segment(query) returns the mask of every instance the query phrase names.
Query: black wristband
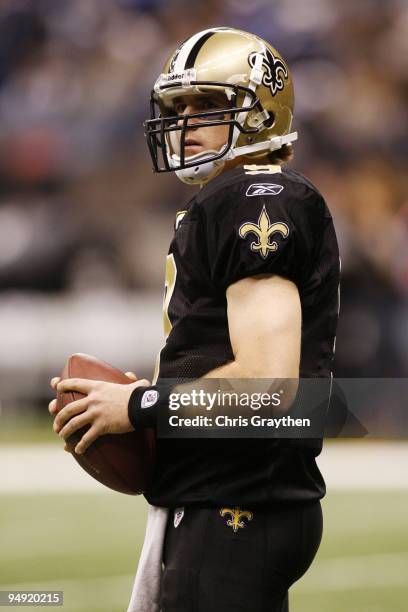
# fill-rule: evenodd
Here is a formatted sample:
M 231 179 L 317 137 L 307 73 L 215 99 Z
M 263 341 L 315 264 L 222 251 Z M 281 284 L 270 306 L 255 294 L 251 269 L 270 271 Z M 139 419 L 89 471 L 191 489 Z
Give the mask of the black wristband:
M 140 428 L 146 428 L 155 427 L 157 423 L 158 411 L 164 407 L 168 408 L 168 401 L 171 390 L 170 385 L 159 384 L 154 386 L 136 387 L 133 391 L 129 399 L 128 406 L 128 413 L 129 421 L 135 429 Z

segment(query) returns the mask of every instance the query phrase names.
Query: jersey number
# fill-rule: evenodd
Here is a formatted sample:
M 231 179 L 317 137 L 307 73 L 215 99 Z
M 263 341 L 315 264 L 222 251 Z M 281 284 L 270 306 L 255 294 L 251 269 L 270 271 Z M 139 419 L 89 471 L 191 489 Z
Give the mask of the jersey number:
M 166 259 L 165 280 L 165 287 L 163 305 L 163 323 L 165 339 L 166 340 L 170 333 L 172 326 L 168 313 L 169 305 L 174 291 L 177 273 L 177 270 L 173 254 L 169 254 Z M 155 369 L 152 380 L 152 385 L 156 384 L 160 369 L 160 352 L 159 352 L 156 359 Z
M 172 328 L 172 324 L 169 317 L 168 312 L 169 305 L 174 291 L 176 280 L 177 270 L 173 254 L 169 254 L 166 259 L 165 282 L 165 289 L 163 305 L 163 321 L 165 340 L 168 337 Z

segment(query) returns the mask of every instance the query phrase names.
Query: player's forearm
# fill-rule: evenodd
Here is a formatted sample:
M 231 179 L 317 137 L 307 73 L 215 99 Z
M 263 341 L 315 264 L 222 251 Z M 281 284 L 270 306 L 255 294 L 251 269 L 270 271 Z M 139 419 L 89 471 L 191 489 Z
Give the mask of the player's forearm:
M 196 397 L 201 392 L 211 395 L 218 394 L 237 394 L 238 397 L 243 394 L 254 397 L 260 394 L 267 394 L 271 396 L 277 393 L 282 397 L 279 406 L 274 405 L 273 410 L 274 414 L 284 414 L 288 412 L 296 396 L 298 384 L 299 371 L 296 367 L 289 377 L 275 376 L 270 368 L 249 366 L 237 360 L 234 360 L 207 372 L 203 377 L 187 383 L 179 384 L 171 390 L 180 397 L 182 393 L 186 398 L 186 405 L 180 407 L 179 412 L 180 416 L 194 416 L 197 412 L 197 404 L 193 402 L 188 406 L 187 401 L 187 396 Z M 242 405 L 238 400 L 237 405 L 230 404 L 231 410 L 239 410 Z
M 129 404 L 129 419 L 134 427 L 143 426 L 154 426 L 159 410 L 168 410 L 170 397 L 183 397 L 183 403 L 178 406 L 178 416 L 188 417 L 195 416 L 203 406 L 197 403 L 197 397 L 206 397 L 221 393 L 252 396 L 262 394 L 280 394 L 282 400 L 278 406 L 274 405 L 274 414 L 283 414 L 287 413 L 296 397 L 299 373 L 298 366 L 290 368 L 286 367 L 274 367 L 274 361 L 248 355 L 246 360 L 236 359 L 211 370 L 202 377 L 195 380 L 171 387 L 164 382 L 144 389 L 140 388 L 132 394 Z M 236 406 L 230 403 L 229 408 L 233 411 L 239 410 L 240 406 L 238 402 Z M 217 410 L 215 404 L 212 409 Z M 150 401 L 152 397 L 157 399 Z
M 277 364 L 272 362 L 270 363 L 265 359 L 253 356 L 253 358 L 249 357 L 246 361 L 236 359 L 212 370 L 205 374 L 203 378 L 207 379 L 220 378 L 243 379 L 264 379 L 287 378 L 298 378 L 299 374 L 299 366 L 294 362 L 291 366 L 281 363 Z

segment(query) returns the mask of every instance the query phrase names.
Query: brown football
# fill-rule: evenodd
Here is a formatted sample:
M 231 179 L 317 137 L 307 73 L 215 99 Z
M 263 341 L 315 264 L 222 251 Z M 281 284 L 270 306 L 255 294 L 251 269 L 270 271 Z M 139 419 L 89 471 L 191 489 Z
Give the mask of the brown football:
M 93 442 L 83 454 L 79 455 L 75 453 L 74 448 L 88 428 L 87 426 L 72 434 L 66 441 L 69 450 L 81 467 L 94 478 L 108 487 L 116 491 L 128 494 L 135 495 L 143 493 L 148 485 L 152 475 L 155 457 L 155 435 L 153 429 L 144 429 L 123 434 L 107 434 L 100 437 Z M 61 379 L 79 378 L 126 384 L 131 382 L 124 373 L 106 363 L 86 354 L 77 353 L 69 357 L 62 371 Z M 84 397 L 81 393 L 71 391 L 61 394 L 57 393 L 57 406 L 59 411 L 71 402 Z

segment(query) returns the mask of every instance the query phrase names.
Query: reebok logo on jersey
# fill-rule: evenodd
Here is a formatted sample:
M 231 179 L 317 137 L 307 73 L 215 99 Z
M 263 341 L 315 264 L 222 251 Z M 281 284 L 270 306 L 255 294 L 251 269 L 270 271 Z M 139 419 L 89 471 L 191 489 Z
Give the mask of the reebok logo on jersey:
M 251 184 L 248 188 L 246 192 L 246 196 L 250 197 L 268 195 L 278 195 L 284 188 L 282 185 L 266 183 L 257 183 L 255 184 Z

